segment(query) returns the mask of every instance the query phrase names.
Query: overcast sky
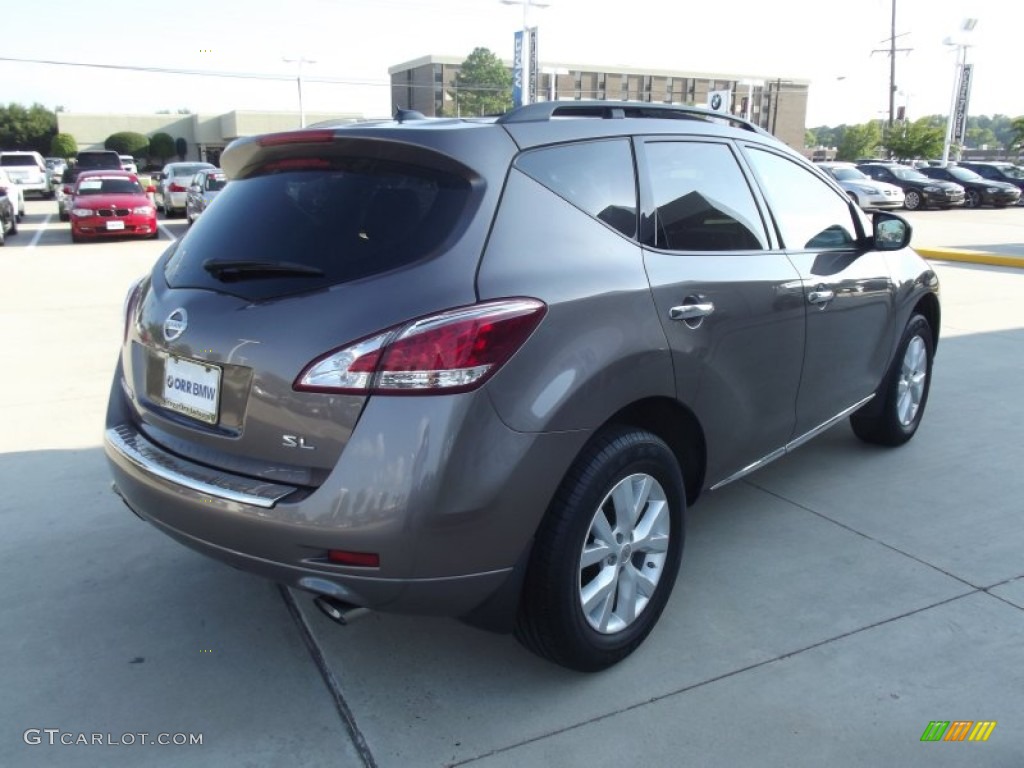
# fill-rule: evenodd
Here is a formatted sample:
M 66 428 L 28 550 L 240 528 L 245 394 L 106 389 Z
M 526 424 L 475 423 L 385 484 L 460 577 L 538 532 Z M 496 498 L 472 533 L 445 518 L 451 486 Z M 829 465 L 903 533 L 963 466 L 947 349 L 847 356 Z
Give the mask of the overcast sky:
M 349 81 L 345 83 L 303 83 L 306 111 L 358 112 L 371 117 L 390 113 L 387 67 L 430 54 L 463 57 L 480 45 L 509 60 L 515 29 L 523 24 L 523 6 L 501 5 L 498 0 L 182 0 L 140 3 L 125 17 L 120 3 L 103 8 L 81 0 L 4 1 L 1 57 L 295 76 L 296 65 L 283 63 L 282 56 L 316 60 L 303 69 L 308 76 Z M 684 0 L 540 0 L 549 6 L 529 9 L 529 24 L 538 26 L 540 62 L 592 65 L 610 70 L 623 66 L 811 81 L 808 127 L 861 122 L 888 114 L 888 55 L 871 51 L 888 47 L 892 0 L 711 0 L 695 3 Z M 974 69 L 970 114 L 1024 115 L 1024 91 L 1019 80 L 1024 0 L 897 0 L 898 47 L 913 50 L 897 54 L 897 105 L 906 104 L 910 118 L 948 112 L 953 82 L 954 52 L 942 43 L 969 16 L 979 19 L 966 53 Z M 180 108 L 217 113 L 234 109 L 297 110 L 296 81 L 264 81 L 147 73 L 0 61 L 0 101 L 62 106 L 74 112 L 144 112 Z

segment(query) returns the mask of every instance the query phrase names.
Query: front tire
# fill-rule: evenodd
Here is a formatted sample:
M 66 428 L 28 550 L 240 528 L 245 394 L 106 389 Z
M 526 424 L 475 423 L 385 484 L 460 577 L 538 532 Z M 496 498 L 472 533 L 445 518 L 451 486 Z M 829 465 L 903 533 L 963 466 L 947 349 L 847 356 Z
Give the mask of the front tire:
M 631 654 L 653 629 L 670 596 L 678 571 L 683 548 L 685 495 L 681 471 L 674 454 L 662 440 L 648 431 L 619 425 L 602 431 L 585 447 L 562 482 L 537 533 L 526 576 L 515 632 L 520 642 L 531 651 L 562 666 L 585 672 L 604 670 Z
M 972 189 L 967 191 L 965 196 L 964 207 L 969 208 L 977 208 L 981 207 L 981 195 L 977 191 Z
M 888 446 L 902 445 L 914 436 L 922 419 L 929 394 L 934 350 L 934 335 L 928 322 L 922 315 L 916 314 L 911 317 L 904 332 L 889 370 L 873 401 L 850 417 L 853 432 L 864 442 Z
M 905 193 L 904 206 L 907 210 L 917 210 L 921 205 L 921 198 L 918 192 L 911 190 Z

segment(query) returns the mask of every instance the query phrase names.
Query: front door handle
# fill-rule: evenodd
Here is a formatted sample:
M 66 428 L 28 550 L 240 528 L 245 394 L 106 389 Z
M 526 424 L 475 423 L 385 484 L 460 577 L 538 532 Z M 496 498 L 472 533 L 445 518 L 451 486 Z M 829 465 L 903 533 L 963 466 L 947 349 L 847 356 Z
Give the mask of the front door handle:
M 701 302 L 703 303 L 686 304 L 670 308 L 670 318 L 673 320 L 691 320 L 708 316 L 714 312 L 714 304 L 710 302 Z
M 834 299 L 835 295 L 834 291 L 822 288 L 817 290 L 810 291 L 808 294 L 808 301 L 813 304 L 824 304 Z

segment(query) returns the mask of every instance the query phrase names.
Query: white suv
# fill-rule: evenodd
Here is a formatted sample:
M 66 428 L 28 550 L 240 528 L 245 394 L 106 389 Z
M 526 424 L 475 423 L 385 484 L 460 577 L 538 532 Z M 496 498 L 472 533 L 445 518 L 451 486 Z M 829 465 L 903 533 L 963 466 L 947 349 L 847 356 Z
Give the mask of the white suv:
M 0 153 L 0 166 L 5 170 L 12 181 L 18 185 L 23 193 L 32 192 L 37 192 L 43 197 L 49 198 L 53 196 L 53 189 L 48 175 L 43 157 L 36 151 L 5 151 Z

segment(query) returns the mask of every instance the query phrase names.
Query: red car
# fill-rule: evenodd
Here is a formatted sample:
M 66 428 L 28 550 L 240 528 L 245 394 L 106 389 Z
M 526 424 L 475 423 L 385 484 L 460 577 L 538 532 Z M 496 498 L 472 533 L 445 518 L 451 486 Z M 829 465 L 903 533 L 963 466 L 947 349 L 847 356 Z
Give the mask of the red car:
M 72 241 L 77 243 L 89 239 L 104 237 L 135 236 L 157 238 L 159 234 L 155 207 L 146 194 L 155 188 L 143 188 L 139 182 L 137 175 L 126 171 L 105 170 L 84 172 L 77 179 L 70 202 L 65 205 L 70 216 Z

